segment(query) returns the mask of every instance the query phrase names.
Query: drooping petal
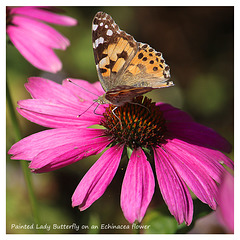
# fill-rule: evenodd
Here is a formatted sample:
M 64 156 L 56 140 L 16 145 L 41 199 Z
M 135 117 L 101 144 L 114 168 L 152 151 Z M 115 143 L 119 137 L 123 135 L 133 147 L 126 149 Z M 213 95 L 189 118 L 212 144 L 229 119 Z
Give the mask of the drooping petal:
M 122 186 L 121 195 L 121 207 L 123 211 L 125 217 L 131 224 L 136 220 L 141 223 L 143 217 L 144 217 L 145 213 L 154 193 L 155 183 L 154 177 L 150 163 L 147 160 L 146 156 L 141 148 L 136 149 L 138 150 L 134 150 L 130 158 L 124 178 Z
M 26 37 L 27 40 L 29 35 L 34 39 L 44 45 L 44 46 L 52 48 L 65 50 L 67 46 L 71 45 L 70 44 L 69 40 L 53 28 L 41 22 L 28 18 L 21 16 L 14 16 L 12 23 L 14 25 L 19 29 L 19 28 L 28 33 Z
M 40 7 L 14 7 L 16 8 L 11 8 L 11 14 L 17 14 L 26 16 L 41 20 L 47 22 L 51 23 L 56 24 L 67 26 L 73 26 L 77 24 L 77 20 L 68 16 L 60 15 L 52 12 Z
M 74 144 L 78 143 L 80 145 L 84 145 L 86 141 L 97 138 L 103 135 L 103 130 L 98 129 L 76 128 L 64 128 L 60 129 L 53 129 L 47 130 L 33 134 L 21 140 L 13 145 L 10 149 L 8 154 L 14 155 L 10 158 L 15 159 L 19 159 L 32 161 L 38 154 L 49 149 L 53 149 L 66 144 Z
M 161 147 L 166 151 L 166 152 L 170 160 L 173 167 L 174 167 L 178 174 L 185 182 L 197 197 L 203 202 L 208 204 L 211 208 L 215 210 L 217 205 L 215 200 L 217 195 L 217 186 L 215 182 L 201 165 L 199 165 L 196 159 L 195 155 L 191 155 L 191 153 L 180 147 L 175 145 L 173 142 L 170 142 Z
M 155 148 L 154 151 L 155 166 L 159 187 L 162 194 L 163 198 L 167 205 L 171 214 L 175 217 L 179 224 L 183 223 L 185 221 L 187 225 L 191 224 L 193 213 L 193 204 L 191 196 L 187 187 L 178 173 L 174 168 L 168 155 L 162 148 Z
M 124 147 L 120 145 L 116 145 L 110 148 L 105 152 L 103 154 L 97 161 L 89 170 L 85 175 L 77 187 L 72 197 L 72 207 L 78 206 L 81 211 L 87 208 L 95 201 L 102 196 L 108 186 L 112 180 L 116 172 L 119 165 Z
M 62 68 L 62 64 L 58 57 L 57 56 L 51 48 L 47 47 L 40 42 L 35 40 L 30 33 L 26 30 L 13 26 L 9 25 L 7 29 L 7 34 L 8 34 L 11 41 L 21 54 L 34 66 L 42 70 L 51 72 L 55 73 L 61 69 Z

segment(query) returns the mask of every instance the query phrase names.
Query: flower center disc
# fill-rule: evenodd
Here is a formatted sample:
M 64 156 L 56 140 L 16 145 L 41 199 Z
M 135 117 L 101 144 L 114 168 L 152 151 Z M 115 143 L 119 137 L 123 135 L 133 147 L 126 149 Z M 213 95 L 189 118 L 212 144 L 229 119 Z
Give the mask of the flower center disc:
M 164 142 L 165 133 L 166 131 L 165 120 L 162 113 L 152 100 L 146 97 L 144 98 L 141 96 L 136 98 L 130 103 L 126 103 L 122 106 L 118 107 L 113 111 L 115 106 L 110 104 L 103 115 L 104 117 L 100 124 L 106 128 L 105 134 L 111 137 L 114 141 L 118 143 L 122 143 L 131 148 L 145 147 L 146 148 L 153 146 L 159 145 Z

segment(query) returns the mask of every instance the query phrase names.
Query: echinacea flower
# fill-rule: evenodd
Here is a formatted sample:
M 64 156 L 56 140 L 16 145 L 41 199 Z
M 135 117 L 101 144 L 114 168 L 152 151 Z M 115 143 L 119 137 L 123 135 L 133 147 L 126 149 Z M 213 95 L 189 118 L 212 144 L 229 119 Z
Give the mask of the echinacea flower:
M 227 230 L 229 232 L 233 233 L 234 231 L 234 178 L 230 173 L 226 173 L 223 177 L 221 182 L 219 191 L 218 198 L 219 205 L 217 211 L 217 215 L 220 222 Z
M 49 7 L 30 7 L 27 6 L 23 7 L 6 7 L 6 15 L 7 21 L 6 32 L 14 46 L 15 46 L 25 59 L 29 61 L 32 65 L 41 70 L 47 71 L 55 73 L 62 68 L 62 63 L 52 49 L 58 49 L 65 50 L 70 44 L 69 40 L 53 28 L 43 22 L 46 22 L 66 26 L 72 26 L 77 24 L 76 20 L 70 17 L 64 15 L 60 15 L 55 13 L 55 8 Z
M 166 103 L 154 103 L 150 99 L 141 97 L 134 99 L 134 103 L 127 103 L 123 106 L 119 107 L 112 112 L 114 105 L 100 105 L 94 112 L 95 106 L 86 111 L 96 96 L 104 94 L 99 82 L 91 84 L 83 80 L 70 79 L 82 89 L 66 80 L 60 85 L 49 80 L 32 76 L 26 86 L 33 99 L 18 101 L 18 112 L 24 117 L 33 122 L 53 129 L 40 132 L 27 137 L 18 142 L 11 147 L 8 154 L 13 154 L 12 159 L 22 159 L 31 161 L 29 166 L 33 172 L 39 173 L 51 171 L 68 165 L 91 155 L 99 153 L 108 148 L 89 170 L 80 182 L 72 197 L 72 206 L 78 206 L 81 211 L 91 206 L 97 199 L 101 197 L 112 180 L 117 170 L 125 148 L 132 153 L 129 160 L 122 185 L 121 196 L 121 207 L 125 217 L 131 224 L 136 220 L 141 222 L 154 193 L 155 183 L 152 167 L 155 165 L 156 176 L 161 193 L 171 213 L 179 223 L 186 222 L 187 226 L 191 223 L 193 214 L 193 203 L 189 189 L 202 201 L 215 210 L 217 206 L 216 200 L 218 187 L 222 174 L 226 172 L 223 164 L 233 169 L 233 162 L 220 151 L 230 152 L 232 146 L 223 138 L 211 129 L 195 122 L 188 114 Z M 105 128 L 86 128 L 93 125 L 100 125 Z M 91 94 L 81 88 L 84 88 L 93 93 Z

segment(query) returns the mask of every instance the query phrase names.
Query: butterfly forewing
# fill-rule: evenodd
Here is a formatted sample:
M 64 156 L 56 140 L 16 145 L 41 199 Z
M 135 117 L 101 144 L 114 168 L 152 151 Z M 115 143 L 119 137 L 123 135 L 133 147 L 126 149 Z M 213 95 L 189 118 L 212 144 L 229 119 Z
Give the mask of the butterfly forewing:
M 118 75 L 122 75 L 123 69 L 126 69 L 130 60 L 133 58 L 137 51 L 137 43 L 132 36 L 120 30 L 118 26 L 111 17 L 111 16 L 107 14 L 102 12 L 98 12 L 95 16 L 93 20 L 92 30 L 93 50 L 99 78 L 102 85 L 105 91 L 107 91 L 120 84 L 116 81 Z

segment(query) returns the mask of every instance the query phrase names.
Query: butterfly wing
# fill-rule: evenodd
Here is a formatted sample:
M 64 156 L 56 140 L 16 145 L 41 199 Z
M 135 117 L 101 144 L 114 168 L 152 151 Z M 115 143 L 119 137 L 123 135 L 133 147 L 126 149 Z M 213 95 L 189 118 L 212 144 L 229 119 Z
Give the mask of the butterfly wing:
M 92 27 L 92 36 L 94 56 L 98 74 L 101 83 L 104 90 L 107 91 L 117 86 L 121 85 L 121 79 L 116 77 L 121 75 L 124 69 L 126 69 L 130 62 L 136 54 L 138 47 L 137 43 L 132 36 L 121 30 L 111 17 L 111 16 L 107 14 L 102 12 L 98 12 L 95 16 L 93 20 Z
M 105 97 L 105 98 L 113 104 L 117 106 L 120 106 L 127 102 L 131 102 L 132 99 L 138 96 L 140 96 L 144 94 L 153 90 L 153 88 L 149 87 L 134 87 L 123 85 L 121 86 L 119 86 L 106 92 Z
M 102 12 L 98 12 L 93 19 L 92 31 L 93 47 L 96 65 L 99 78 L 103 88 L 106 91 L 110 90 L 118 86 L 146 87 L 159 88 L 171 86 L 174 83 L 167 81 L 170 77 L 170 69 L 163 58 L 161 53 L 156 51 L 152 48 L 149 45 L 137 42 L 132 36 L 121 30 L 111 17 L 110 15 Z
M 169 81 L 170 77 L 170 68 L 165 62 L 164 58 L 162 57 L 162 53 L 158 52 L 149 46 L 148 44 L 138 43 L 138 50 L 134 57 L 130 62 L 129 66 L 122 75 L 122 79 L 121 80 L 122 84 L 125 84 L 138 87 L 146 87 L 159 88 L 171 86 L 173 85 L 172 81 Z

